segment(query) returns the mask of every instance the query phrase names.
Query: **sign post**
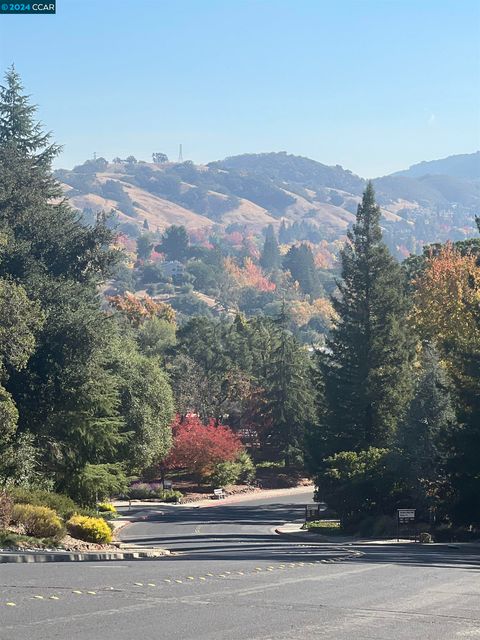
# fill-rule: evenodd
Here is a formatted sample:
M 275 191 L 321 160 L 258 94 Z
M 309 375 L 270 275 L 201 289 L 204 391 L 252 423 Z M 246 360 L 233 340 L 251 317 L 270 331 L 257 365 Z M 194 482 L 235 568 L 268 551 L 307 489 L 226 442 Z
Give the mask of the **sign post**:
M 397 543 L 400 538 L 400 525 L 409 523 L 415 521 L 415 515 L 416 509 L 397 509 Z

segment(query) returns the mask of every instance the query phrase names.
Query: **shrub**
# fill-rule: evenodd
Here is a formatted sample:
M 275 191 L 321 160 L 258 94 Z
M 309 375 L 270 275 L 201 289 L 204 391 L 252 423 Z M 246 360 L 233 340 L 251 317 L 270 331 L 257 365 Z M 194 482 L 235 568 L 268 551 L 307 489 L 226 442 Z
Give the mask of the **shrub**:
M 95 505 L 98 499 L 103 500 L 112 495 L 120 494 L 125 492 L 127 484 L 127 479 L 123 467 L 121 463 L 103 464 L 93 464 L 87 463 L 79 474 L 71 479 L 71 484 L 70 488 L 73 495 L 79 500 L 82 505 Z
M 104 519 L 78 515 L 73 515 L 67 522 L 67 529 L 72 536 L 79 539 L 87 542 L 100 543 L 110 543 L 112 539 L 112 531 Z
M 332 521 L 321 520 L 315 521 L 306 522 L 304 526 L 305 529 L 328 536 L 338 535 L 342 535 L 344 533 L 341 528 L 339 521 Z
M 13 501 L 10 495 L 5 492 L 0 492 L 0 529 L 5 528 L 10 523 L 12 514 L 13 506 Z
M 147 499 L 151 499 L 155 498 L 155 491 L 159 489 L 161 485 L 156 486 L 152 483 L 136 483 L 127 490 L 127 494 L 130 499 L 135 499 L 140 500 Z
M 215 467 L 213 472 L 209 478 L 210 484 L 215 487 L 223 487 L 231 484 L 235 484 L 240 476 L 242 468 L 240 462 L 227 462 L 218 463 Z
M 173 490 L 164 490 L 162 484 L 157 482 L 150 483 L 136 483 L 131 486 L 127 492 L 129 498 L 142 500 L 143 499 L 158 499 L 167 502 L 177 502 L 184 496 L 181 492 Z
M 167 490 L 159 489 L 155 492 L 155 496 L 159 499 L 164 502 L 169 502 L 176 503 L 180 501 L 183 495 L 180 491 L 172 490 Z
M 12 523 L 23 525 L 26 534 L 31 536 L 43 538 L 44 537 L 59 537 L 63 532 L 63 526 L 60 519 L 54 510 L 47 507 L 37 506 L 29 504 L 14 504 L 11 519 Z
M 242 483 L 249 484 L 254 480 L 256 473 L 255 466 L 252 460 L 248 454 L 244 451 L 241 451 L 237 457 L 237 461 L 240 465 L 241 469 L 240 468 L 239 482 Z
M 63 494 L 40 490 L 36 490 L 15 487 L 8 490 L 15 503 L 26 504 L 37 506 L 47 507 L 56 511 L 59 516 L 63 518 L 69 518 L 78 508 L 77 504 L 69 497 Z
M 117 511 L 114 505 L 110 503 L 99 503 L 97 506 L 99 511 L 102 512 L 106 512 L 114 514 L 118 512 Z

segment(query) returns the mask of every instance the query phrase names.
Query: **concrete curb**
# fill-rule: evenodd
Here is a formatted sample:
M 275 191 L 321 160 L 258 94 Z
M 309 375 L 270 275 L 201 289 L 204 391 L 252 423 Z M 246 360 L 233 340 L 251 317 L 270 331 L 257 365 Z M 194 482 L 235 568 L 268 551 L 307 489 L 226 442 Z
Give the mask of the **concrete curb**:
M 283 530 L 279 527 L 274 529 L 275 533 L 286 538 L 293 541 L 314 543 L 317 542 L 336 544 L 331 542 L 328 538 L 319 534 L 311 534 L 298 532 L 298 530 L 288 531 Z M 338 546 L 338 555 L 333 555 L 321 561 L 326 563 L 343 561 L 361 557 L 365 555 L 363 552 Z
M 154 559 L 170 555 L 170 551 L 161 548 L 155 549 L 133 549 L 131 548 L 120 551 L 90 552 L 70 552 L 66 551 L 48 552 L 26 552 L 22 553 L 10 552 L 0 554 L 0 563 L 35 563 L 58 562 L 81 562 L 104 561 L 125 560 Z
M 294 530 L 288 531 L 284 530 L 280 527 L 274 529 L 275 533 L 278 535 L 286 537 L 293 540 L 303 541 L 320 542 L 331 542 L 327 537 L 320 534 L 304 533 L 298 530 Z

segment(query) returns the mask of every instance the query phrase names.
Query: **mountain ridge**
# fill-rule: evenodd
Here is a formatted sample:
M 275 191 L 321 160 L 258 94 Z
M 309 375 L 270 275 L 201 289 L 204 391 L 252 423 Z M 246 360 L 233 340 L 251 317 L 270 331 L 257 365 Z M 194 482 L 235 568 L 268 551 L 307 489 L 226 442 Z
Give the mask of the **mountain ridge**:
M 62 182 L 73 205 L 89 215 L 106 208 L 115 212 L 121 230 L 134 237 L 145 227 L 161 233 L 170 224 L 182 224 L 191 230 L 199 229 L 247 227 L 258 233 L 269 224 L 279 227 L 281 223 L 298 226 L 298 239 L 322 238 L 330 241 L 344 237 L 348 225 L 353 222 L 357 206 L 366 183 L 364 179 L 339 165 L 329 166 L 308 158 L 282 152 L 244 154 L 201 165 L 166 162 L 157 163 L 137 162 L 133 157 L 108 163 L 104 158 L 89 160 L 71 170 L 56 170 L 56 177 Z M 415 251 L 424 243 L 462 239 L 475 232 L 474 215 L 480 207 L 480 175 L 470 178 L 459 175 L 436 175 L 430 173 L 417 177 L 397 172 L 373 180 L 383 217 L 382 224 L 386 240 L 392 248 L 404 247 L 403 251 Z M 474 164 L 477 154 L 463 154 L 458 162 L 452 157 L 433 162 L 438 166 L 455 166 L 458 174 L 462 165 L 471 174 L 472 155 Z

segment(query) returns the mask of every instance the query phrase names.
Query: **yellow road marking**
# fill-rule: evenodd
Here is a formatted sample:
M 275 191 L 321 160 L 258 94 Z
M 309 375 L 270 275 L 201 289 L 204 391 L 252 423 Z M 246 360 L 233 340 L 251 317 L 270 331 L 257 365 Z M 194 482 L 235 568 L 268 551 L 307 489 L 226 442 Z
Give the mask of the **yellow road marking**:
M 192 576 L 188 576 L 187 579 L 189 580 L 193 580 L 196 579 Z
M 164 582 L 171 583 L 171 579 L 164 579 Z
M 176 579 L 175 581 L 176 583 L 180 583 L 181 585 L 182 581 L 183 580 L 180 580 Z
M 16 605 L 15 603 L 11 602 L 7 602 L 6 605 L 7 606 L 15 607 Z
M 137 582 L 133 584 L 136 586 L 144 586 L 143 583 Z
M 153 587 L 157 586 L 156 585 L 155 583 L 148 583 L 148 586 Z
M 207 576 L 211 577 L 215 574 L 212 573 L 206 573 Z
M 96 595 L 96 592 L 94 591 L 88 591 L 85 593 L 92 595 Z
M 59 600 L 60 599 L 59 597 L 55 595 L 51 595 L 50 597 L 49 595 L 49 599 L 55 600 Z
M 44 599 L 44 596 L 40 595 L 34 595 L 33 598 L 38 599 Z
M 73 590 L 72 593 L 78 594 L 82 594 L 82 591 L 78 590 Z
M 205 581 L 207 579 L 205 577 L 201 576 L 200 575 L 199 580 Z

